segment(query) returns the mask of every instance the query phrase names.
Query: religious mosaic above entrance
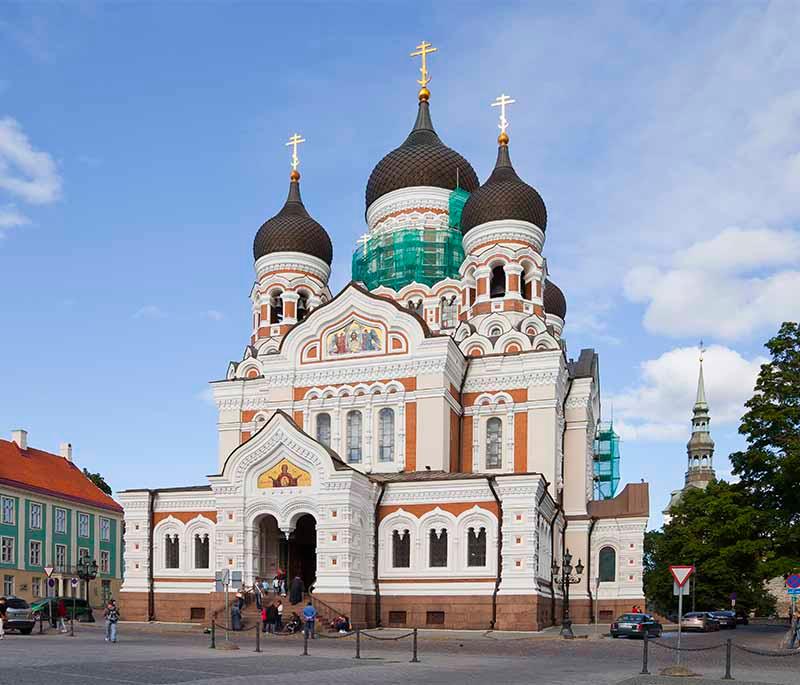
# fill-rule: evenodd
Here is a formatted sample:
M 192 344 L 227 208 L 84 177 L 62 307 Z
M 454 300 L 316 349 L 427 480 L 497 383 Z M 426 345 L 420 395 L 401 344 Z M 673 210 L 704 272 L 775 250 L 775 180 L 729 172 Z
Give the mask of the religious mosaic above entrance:
M 325 345 L 330 356 L 342 356 L 383 351 L 384 347 L 383 333 L 380 328 L 366 325 L 353 320 L 343 326 L 327 334 Z
M 257 487 L 261 489 L 289 487 L 305 487 L 311 485 L 311 475 L 306 471 L 298 467 L 288 460 L 284 458 L 275 466 L 259 475 L 257 482 Z

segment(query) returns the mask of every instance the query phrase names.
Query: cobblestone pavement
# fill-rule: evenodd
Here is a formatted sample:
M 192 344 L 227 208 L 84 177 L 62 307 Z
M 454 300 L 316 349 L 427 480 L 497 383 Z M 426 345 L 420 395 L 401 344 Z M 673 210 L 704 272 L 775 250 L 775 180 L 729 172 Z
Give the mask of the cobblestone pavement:
M 309 643 L 309 657 L 301 656 L 302 640 L 297 638 L 266 638 L 262 643 L 263 653 L 254 653 L 253 633 L 236 635 L 239 651 L 209 650 L 209 637 L 201 633 L 122 625 L 118 644 L 105 644 L 100 626 L 80 626 L 75 638 L 55 633 L 27 636 L 9 635 L 0 644 L 0 682 L 4 685 L 110 685 L 116 683 L 139 685 L 168 685 L 186 683 L 201 685 L 247 685 L 264 682 L 265 677 L 279 678 L 283 682 L 310 682 L 316 685 L 419 683 L 430 685 L 499 685 L 503 683 L 539 683 L 551 685 L 616 684 L 636 676 L 641 668 L 642 642 L 633 640 L 589 639 L 563 641 L 543 636 L 524 636 L 508 634 L 421 632 L 419 642 L 421 663 L 410 663 L 411 639 L 394 642 L 362 639 L 361 660 L 354 659 L 355 639 L 318 639 Z M 800 656 L 770 657 L 751 654 L 734 649 L 733 675 L 739 682 L 800 683 Z M 775 649 L 780 640 L 781 628 L 752 626 L 729 632 L 685 636 L 684 647 L 709 647 L 723 644 L 726 638 L 762 649 Z M 720 678 L 724 669 L 725 648 L 689 653 L 686 663 L 691 669 L 708 677 Z M 653 644 L 650 648 L 650 671 L 655 674 L 662 667 L 673 663 L 675 653 Z M 666 633 L 660 645 L 675 645 L 675 636 Z M 374 634 L 388 637 L 397 631 L 385 631 Z

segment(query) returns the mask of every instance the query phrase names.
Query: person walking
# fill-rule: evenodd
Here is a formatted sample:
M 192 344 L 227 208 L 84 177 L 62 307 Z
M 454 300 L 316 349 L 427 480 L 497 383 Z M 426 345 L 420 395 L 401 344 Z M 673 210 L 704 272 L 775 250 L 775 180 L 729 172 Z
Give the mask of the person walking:
M 7 613 L 7 609 L 6 600 L 4 597 L 0 597 L 0 640 L 4 639 L 4 626 L 6 619 Z
M 279 598 L 276 604 L 276 612 L 277 616 L 276 621 L 276 632 L 281 633 L 283 630 L 283 610 L 284 608 L 281 600 Z
M 315 639 L 315 621 L 317 616 L 317 612 L 310 599 L 303 611 L 304 631 L 305 636 L 311 639 Z
M 105 641 L 115 643 L 117 642 L 117 625 L 119 618 L 119 612 L 114 600 L 110 599 L 107 604 L 104 612 L 104 616 L 106 623 L 106 632 Z
M 241 609 L 238 601 L 234 601 L 230 609 L 231 613 L 231 629 L 234 631 L 240 631 L 242 627 L 241 622 Z
M 258 577 L 256 577 L 254 587 L 254 594 L 256 607 L 258 611 L 261 611 L 263 607 L 263 599 L 262 595 L 260 582 Z
M 800 606 L 798 606 L 791 615 L 789 641 L 788 649 L 800 649 Z
M 280 594 L 283 596 L 286 596 L 287 588 L 286 590 L 287 579 L 287 575 L 285 571 L 280 567 L 278 567 L 277 572 L 277 576 L 279 587 Z
M 277 620 L 277 609 L 274 603 L 270 603 L 267 609 L 267 630 L 270 634 L 274 634 L 276 626 Z
M 289 598 L 291 605 L 299 604 L 302 600 L 305 592 L 305 587 L 303 582 L 299 575 L 295 575 L 291 583 Z
M 61 633 L 67 633 L 66 621 L 67 611 L 63 598 L 60 598 L 57 603 L 56 608 L 56 614 L 58 622 L 57 626 Z
M 262 624 L 261 627 L 262 633 L 266 633 L 267 629 L 267 622 L 268 618 L 267 613 L 267 608 L 266 606 L 261 609 L 260 615 Z

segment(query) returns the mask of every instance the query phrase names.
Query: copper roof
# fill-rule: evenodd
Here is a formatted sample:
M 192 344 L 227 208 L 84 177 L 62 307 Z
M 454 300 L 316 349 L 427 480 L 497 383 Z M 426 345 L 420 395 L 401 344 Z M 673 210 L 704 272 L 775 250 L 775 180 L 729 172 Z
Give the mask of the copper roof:
M 545 282 L 543 297 L 543 301 L 545 312 L 559 317 L 563 320 L 565 320 L 567 305 L 565 297 L 561 289 L 548 279 Z

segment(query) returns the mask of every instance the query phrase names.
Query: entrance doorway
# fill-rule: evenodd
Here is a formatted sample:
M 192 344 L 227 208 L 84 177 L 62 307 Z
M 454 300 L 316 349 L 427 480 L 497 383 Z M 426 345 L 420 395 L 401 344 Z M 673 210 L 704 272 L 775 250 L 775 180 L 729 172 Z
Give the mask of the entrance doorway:
M 298 574 L 302 580 L 307 591 L 316 581 L 316 521 L 312 515 L 304 514 L 298 519 L 294 530 L 287 541 L 274 516 L 270 515 L 263 516 L 258 523 L 258 535 L 256 575 L 271 582 L 275 576 L 278 568 L 285 570 L 287 575 L 287 590 L 293 578 Z

